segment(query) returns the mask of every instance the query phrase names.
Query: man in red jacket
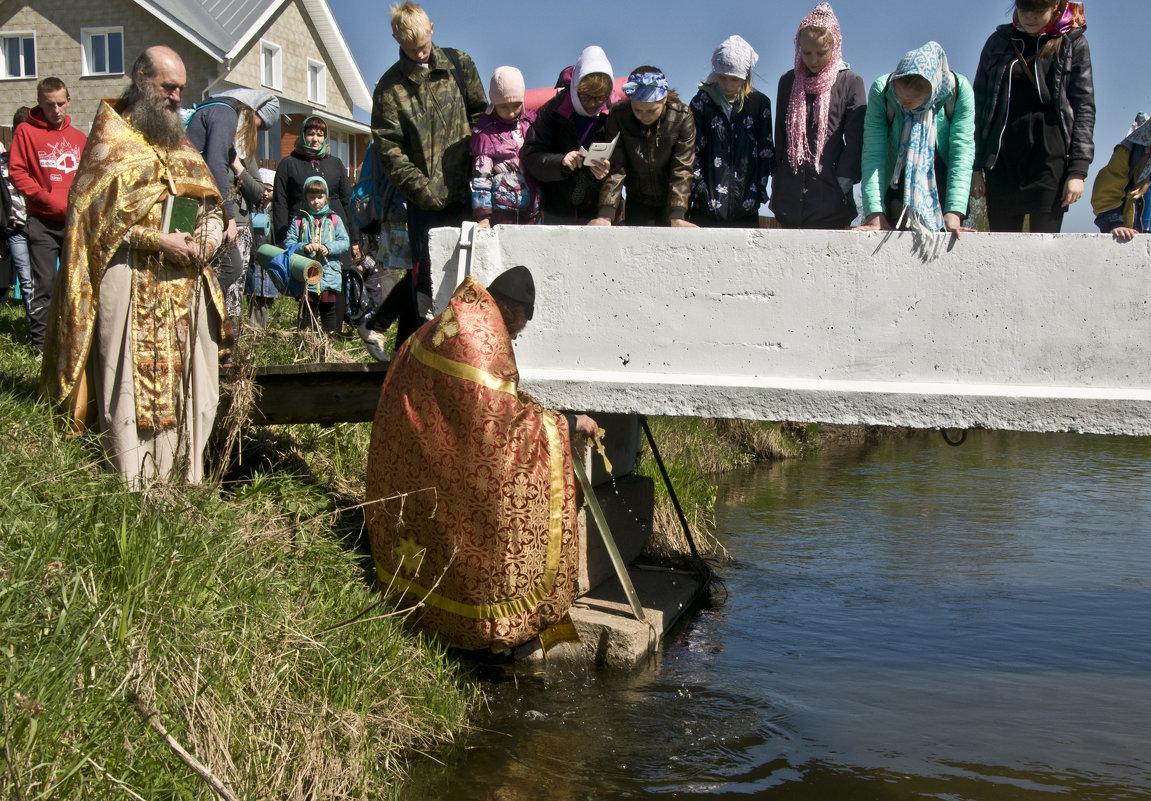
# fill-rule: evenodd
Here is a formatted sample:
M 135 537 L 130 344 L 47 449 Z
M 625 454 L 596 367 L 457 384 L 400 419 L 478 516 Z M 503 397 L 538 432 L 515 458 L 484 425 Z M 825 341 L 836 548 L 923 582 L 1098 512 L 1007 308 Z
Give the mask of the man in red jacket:
M 34 346 L 42 353 L 47 326 L 47 316 L 55 279 L 57 266 L 64 235 L 68 196 L 86 140 L 85 135 L 71 125 L 71 119 L 66 113 L 70 100 L 66 85 L 58 77 L 47 77 L 37 85 L 38 106 L 32 110 L 24 124 L 17 127 L 13 135 L 9 167 L 11 183 L 25 196 L 27 209 L 27 240 L 33 280 L 33 292 L 28 311 L 30 332 Z

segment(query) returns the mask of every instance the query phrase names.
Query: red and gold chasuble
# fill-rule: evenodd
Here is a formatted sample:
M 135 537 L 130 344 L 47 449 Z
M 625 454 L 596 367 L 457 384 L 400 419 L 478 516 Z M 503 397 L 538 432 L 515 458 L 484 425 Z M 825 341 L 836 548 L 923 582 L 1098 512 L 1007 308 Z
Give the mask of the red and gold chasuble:
M 511 341 L 495 302 L 479 283 L 469 277 L 456 290 L 447 309 L 408 340 L 391 363 L 374 420 L 367 472 L 368 526 L 380 588 L 402 595 L 408 604 L 422 603 L 409 620 L 418 629 L 434 633 L 456 648 L 501 650 L 524 643 L 565 617 L 573 598 L 578 556 L 574 481 L 567 422 L 561 414 L 547 409 L 517 389 L 518 375 Z

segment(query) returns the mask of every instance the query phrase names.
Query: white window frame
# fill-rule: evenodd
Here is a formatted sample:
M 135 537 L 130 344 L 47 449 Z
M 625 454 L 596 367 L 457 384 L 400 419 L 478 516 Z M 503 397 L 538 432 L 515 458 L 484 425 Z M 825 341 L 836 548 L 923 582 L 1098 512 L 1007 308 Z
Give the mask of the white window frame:
M 348 165 L 352 150 L 352 138 L 350 134 L 342 131 L 329 133 L 329 139 L 332 149 L 332 155 L 336 155 L 346 165 Z
M 260 46 L 260 70 L 261 84 L 277 92 L 282 91 L 282 47 L 276 43 L 261 39 Z M 271 68 L 272 76 L 267 75 L 267 59 L 270 54 L 272 63 Z
M 124 32 L 122 27 L 100 27 L 98 28 L 81 28 L 81 58 L 82 76 L 117 76 L 125 74 L 125 51 Z M 104 41 L 106 69 L 102 71 L 95 70 L 93 41 L 101 37 Z M 110 62 L 110 50 L 108 43 L 110 35 L 118 34 L 120 41 L 120 64 L 116 70 Z
M 37 77 L 38 65 L 38 50 L 36 44 L 36 36 L 34 31 L 4 31 L 0 36 L 0 76 L 1 80 L 17 80 L 33 78 Z M 20 52 L 20 74 L 9 74 L 8 69 L 7 49 L 9 40 L 18 40 Z M 32 71 L 27 71 L 25 61 L 25 41 L 31 39 L 34 65 Z
M 326 106 L 326 94 L 327 68 L 324 62 L 309 58 L 306 66 L 308 102 L 321 106 Z M 314 94 L 312 83 L 313 70 L 316 70 L 316 85 Z

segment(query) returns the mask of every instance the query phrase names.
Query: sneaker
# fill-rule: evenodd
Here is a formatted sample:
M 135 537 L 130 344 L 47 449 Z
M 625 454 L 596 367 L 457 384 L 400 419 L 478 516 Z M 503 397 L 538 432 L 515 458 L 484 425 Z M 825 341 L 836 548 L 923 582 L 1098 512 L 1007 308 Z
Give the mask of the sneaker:
M 384 362 L 390 361 L 391 357 L 386 341 L 385 333 L 369 328 L 372 317 L 367 315 L 360 322 L 358 326 L 358 332 L 368 351 L 377 361 Z

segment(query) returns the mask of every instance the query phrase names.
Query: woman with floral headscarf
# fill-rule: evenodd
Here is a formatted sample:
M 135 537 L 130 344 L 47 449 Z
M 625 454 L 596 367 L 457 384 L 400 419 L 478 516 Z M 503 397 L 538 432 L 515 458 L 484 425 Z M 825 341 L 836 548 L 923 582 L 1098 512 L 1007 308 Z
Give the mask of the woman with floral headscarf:
M 684 227 L 697 227 L 685 219 L 688 208 L 695 163 L 695 129 L 692 113 L 669 87 L 664 73 L 654 66 L 642 66 L 633 70 L 622 89 L 628 99 L 613 107 L 607 123 L 606 135 L 609 140 L 619 137 L 610 160 L 611 168 L 599 191 L 599 215 L 588 225 L 611 225 L 616 218 L 624 187 L 628 191 L 624 223 L 628 225 Z
M 829 3 L 821 2 L 801 22 L 795 38 L 795 67 L 779 79 L 776 127 L 777 158 L 773 179 L 772 210 L 784 228 L 845 229 L 857 215 L 852 186 L 860 181 L 864 118 L 867 100 L 863 80 L 842 60 L 842 38 L 838 21 Z
M 1020 232 L 1028 215 L 1030 232 L 1059 233 L 1066 209 L 1080 199 L 1094 151 L 1093 135 L 1095 108 L 1090 50 L 1084 32 L 1086 27 L 1083 4 L 1066 0 L 1016 0 L 1012 23 L 999 26 L 984 45 L 974 82 L 976 102 L 976 155 L 971 194 L 978 199 L 985 194 L 991 231 Z
M 775 152 L 772 136 L 771 104 L 767 97 L 752 87 L 751 74 L 759 56 L 747 41 L 738 36 L 731 36 L 719 45 L 712 54 L 712 72 L 702 84 L 690 105 L 696 130 L 696 167 L 691 196 L 691 220 L 704 227 L 759 227 L 759 207 L 768 200 L 768 188 Z
M 960 227 L 967 212 L 974 148 L 974 100 L 968 79 L 950 70 L 944 49 L 937 42 L 930 42 L 904 55 L 895 72 L 877 79 L 871 87 L 865 118 L 862 163 L 862 192 L 864 224 L 854 230 L 890 230 L 894 227 L 922 232 L 947 231 L 957 234 L 974 229 Z
M 1122 241 L 1130 241 L 1136 234 L 1151 232 L 1151 205 L 1148 201 L 1148 189 L 1151 184 L 1151 120 L 1145 112 L 1139 112 L 1131 129 L 1125 139 L 1116 146 L 1109 162 L 1098 174 L 1094 182 L 1091 201 L 1096 216 L 1095 223 L 1102 233 L 1110 233 Z

